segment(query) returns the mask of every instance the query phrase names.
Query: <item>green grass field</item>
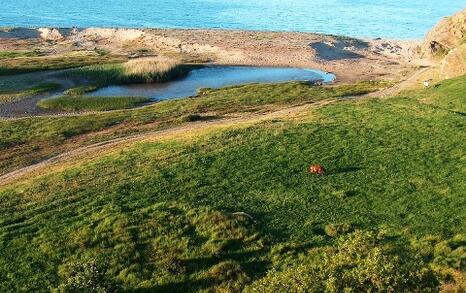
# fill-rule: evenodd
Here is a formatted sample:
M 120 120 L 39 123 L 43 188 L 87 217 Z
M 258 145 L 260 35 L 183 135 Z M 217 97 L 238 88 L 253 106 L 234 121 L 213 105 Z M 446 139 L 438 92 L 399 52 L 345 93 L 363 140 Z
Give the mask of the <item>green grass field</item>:
M 182 99 L 159 102 L 149 106 L 131 110 L 124 110 L 116 112 L 100 113 L 69 117 L 52 117 L 30 118 L 0 122 L 0 174 L 18 167 L 24 166 L 58 153 L 66 149 L 99 141 L 114 137 L 164 128 L 182 123 L 190 115 L 197 115 L 220 116 L 236 113 L 245 113 L 262 112 L 282 106 L 313 102 L 325 99 L 361 94 L 376 90 L 385 84 L 363 82 L 355 85 L 342 85 L 330 88 L 312 87 L 299 83 L 260 85 L 255 84 L 228 88 L 209 92 L 193 99 Z
M 134 143 L 92 160 L 62 168 L 35 178 L 23 179 L 0 189 L 0 292 L 34 291 L 83 292 L 87 290 L 153 292 L 348 292 L 435 292 L 441 290 L 465 290 L 466 260 L 466 166 L 466 77 L 444 81 L 431 89 L 408 92 L 396 97 L 379 99 L 343 100 L 329 105 L 313 108 L 297 115 L 230 127 L 225 130 L 208 130 L 198 135 Z M 0 122 L 1 153 L 13 153 L 3 170 L 29 162 L 18 163 L 24 155 L 14 151 L 21 145 L 24 151 L 41 143 L 48 148 L 80 135 L 125 122 L 141 127 L 147 123 L 194 113 L 214 113 L 218 115 L 242 111 L 256 111 L 365 92 L 374 89 L 375 85 L 365 84 L 332 88 L 309 87 L 297 82 L 277 85 L 250 85 L 203 93 L 202 97 L 160 103 L 145 108 L 78 117 L 25 119 Z M 329 172 L 323 177 L 306 173 L 310 163 L 321 163 Z
M 62 96 L 58 97 L 44 99 L 38 102 L 38 106 L 42 108 L 63 111 L 104 111 L 133 108 L 140 105 L 149 102 L 151 98 L 139 97 L 105 97 L 83 96 Z

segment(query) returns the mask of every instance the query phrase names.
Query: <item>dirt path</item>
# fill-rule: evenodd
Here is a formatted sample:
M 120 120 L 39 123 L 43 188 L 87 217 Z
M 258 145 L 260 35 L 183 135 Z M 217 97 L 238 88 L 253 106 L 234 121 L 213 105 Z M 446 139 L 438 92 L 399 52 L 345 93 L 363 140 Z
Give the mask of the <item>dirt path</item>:
M 75 158 L 79 158 L 96 155 L 103 151 L 108 151 L 115 147 L 131 143 L 138 142 L 150 139 L 175 137 L 178 135 L 183 135 L 208 129 L 212 129 L 231 126 L 240 124 L 255 123 L 265 120 L 280 118 L 291 117 L 296 114 L 300 113 L 311 108 L 315 108 L 333 103 L 338 100 L 326 100 L 313 103 L 289 107 L 275 111 L 263 114 L 243 114 L 240 116 L 208 121 L 195 122 L 180 126 L 146 133 L 128 136 L 114 139 L 78 148 L 58 155 L 38 163 L 18 169 L 9 173 L 0 176 L 0 186 L 4 186 L 13 181 L 27 175 L 34 175 L 34 173 L 57 164 L 65 162 Z

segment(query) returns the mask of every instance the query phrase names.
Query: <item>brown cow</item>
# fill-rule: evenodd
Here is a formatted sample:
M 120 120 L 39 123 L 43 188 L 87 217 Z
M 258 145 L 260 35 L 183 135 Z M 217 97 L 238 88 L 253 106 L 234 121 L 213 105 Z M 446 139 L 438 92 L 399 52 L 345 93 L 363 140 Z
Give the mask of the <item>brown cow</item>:
M 326 171 L 324 167 L 318 164 L 313 164 L 315 165 L 310 165 L 308 169 L 309 173 L 315 174 L 324 175 Z

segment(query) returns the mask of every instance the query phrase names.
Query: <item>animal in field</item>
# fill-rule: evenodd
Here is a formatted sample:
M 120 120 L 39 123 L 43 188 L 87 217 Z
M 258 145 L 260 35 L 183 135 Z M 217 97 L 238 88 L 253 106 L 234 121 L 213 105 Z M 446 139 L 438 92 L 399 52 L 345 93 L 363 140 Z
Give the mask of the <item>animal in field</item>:
M 326 169 L 321 165 L 317 164 L 312 164 L 314 165 L 310 165 L 308 169 L 308 172 L 312 174 L 324 175 L 326 173 Z

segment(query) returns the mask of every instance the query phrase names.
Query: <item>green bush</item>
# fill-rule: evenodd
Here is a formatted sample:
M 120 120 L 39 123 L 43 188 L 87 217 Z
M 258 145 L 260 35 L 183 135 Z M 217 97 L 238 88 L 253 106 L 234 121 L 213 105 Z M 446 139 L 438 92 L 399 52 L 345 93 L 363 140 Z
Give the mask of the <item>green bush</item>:
M 389 246 L 379 239 L 374 233 L 358 231 L 350 235 L 339 239 L 336 249 L 323 250 L 321 260 L 299 265 L 283 271 L 274 271 L 251 285 L 246 291 L 250 292 L 437 292 L 439 284 L 437 278 L 433 272 L 422 260 L 419 256 L 401 246 Z
M 65 273 L 64 281 L 53 291 L 58 292 L 94 292 L 99 293 L 114 292 L 118 289 L 118 284 L 108 273 L 108 265 L 104 262 L 98 261 L 95 259 L 85 262 L 77 262 L 70 265 L 70 271 Z
M 348 233 L 354 230 L 351 224 L 346 223 L 342 223 L 340 224 L 329 224 L 325 226 L 324 230 L 327 236 L 332 237 L 340 236 Z

